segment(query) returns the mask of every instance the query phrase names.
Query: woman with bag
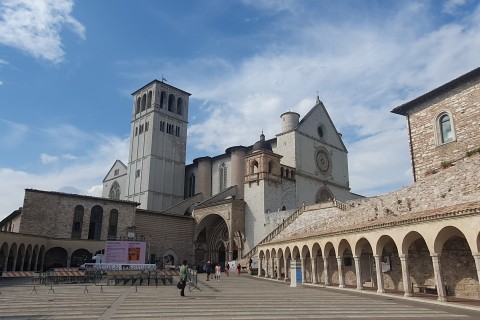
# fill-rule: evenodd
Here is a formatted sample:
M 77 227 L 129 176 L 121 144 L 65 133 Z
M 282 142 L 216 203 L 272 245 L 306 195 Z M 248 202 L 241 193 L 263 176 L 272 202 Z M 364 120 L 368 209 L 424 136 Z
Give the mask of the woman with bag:
M 186 285 L 187 277 L 187 261 L 183 259 L 183 263 L 181 267 L 180 268 L 179 276 L 180 280 L 180 283 L 179 283 L 181 291 L 180 294 L 181 296 L 185 296 L 184 291 Z

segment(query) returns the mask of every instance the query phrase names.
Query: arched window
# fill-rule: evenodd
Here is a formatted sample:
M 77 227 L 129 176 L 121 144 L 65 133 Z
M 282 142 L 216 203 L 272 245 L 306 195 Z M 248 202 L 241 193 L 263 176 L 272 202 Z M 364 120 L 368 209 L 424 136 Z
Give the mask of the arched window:
M 74 210 L 74 214 L 72 226 L 72 231 L 71 238 L 74 239 L 81 239 L 82 230 L 84 213 L 84 207 L 80 205 L 77 205 Z
M 334 197 L 333 195 L 328 188 L 325 187 L 321 189 L 317 192 L 315 203 L 322 203 L 329 202 L 333 201 Z
M 141 98 L 139 97 L 137 98 L 136 109 L 136 113 L 137 115 L 140 111 L 141 105 Z
M 170 94 L 168 100 L 168 111 L 173 112 L 174 112 L 174 108 L 175 98 L 173 94 Z
M 101 234 L 103 215 L 103 210 L 101 206 L 96 205 L 91 209 L 90 220 L 88 238 L 89 239 L 97 240 L 101 240 Z
M 177 114 L 182 115 L 183 113 L 183 100 L 180 96 L 177 100 Z
M 152 99 L 152 95 L 153 95 L 152 91 L 149 91 L 147 101 L 147 108 L 150 108 L 151 107 Z
M 258 173 L 258 167 L 259 165 L 257 161 L 255 159 L 252 163 L 250 170 L 251 170 L 251 174 L 255 174 Z
M 119 185 L 117 181 L 114 181 L 111 187 L 109 194 L 109 198 L 115 200 L 120 200 L 120 198 L 121 190 Z
M 108 239 L 116 239 L 117 235 L 118 214 L 118 210 L 114 209 L 113 208 L 110 212 L 109 220 L 108 235 Z
M 268 164 L 268 173 L 272 173 L 273 167 L 273 163 L 271 160 Z
M 160 108 L 164 108 L 166 100 L 166 93 L 163 91 L 162 90 L 160 97 Z
M 145 111 L 146 105 L 146 94 L 143 94 L 141 104 L 141 111 Z
M 446 113 L 442 113 L 438 118 L 438 127 L 439 143 L 441 144 L 453 141 L 454 139 L 454 135 L 453 128 L 450 116 Z
M 219 167 L 219 192 L 225 190 L 227 187 L 227 166 L 223 162 Z

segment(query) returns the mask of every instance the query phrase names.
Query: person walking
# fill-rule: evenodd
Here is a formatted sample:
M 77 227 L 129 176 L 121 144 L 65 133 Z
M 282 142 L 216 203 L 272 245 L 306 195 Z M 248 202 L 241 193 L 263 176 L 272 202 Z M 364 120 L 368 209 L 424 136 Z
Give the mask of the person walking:
M 211 272 L 212 272 L 212 266 L 210 261 L 208 261 L 206 266 L 207 280 L 208 281 L 209 281 Z
M 225 265 L 225 272 L 228 277 L 229 275 L 229 271 L 230 267 L 228 261 Z
M 181 296 L 185 296 L 184 292 L 185 286 L 186 288 L 187 274 L 188 269 L 187 266 L 187 261 L 183 259 L 183 263 L 181 267 L 180 268 L 180 274 L 179 276 L 181 284 L 181 290 L 180 294 Z
M 215 276 L 218 282 L 220 279 L 221 271 L 221 267 L 219 263 L 218 263 L 216 267 L 215 268 Z
M 242 264 L 238 263 L 237 268 L 237 276 L 240 276 L 241 269 L 241 265 Z

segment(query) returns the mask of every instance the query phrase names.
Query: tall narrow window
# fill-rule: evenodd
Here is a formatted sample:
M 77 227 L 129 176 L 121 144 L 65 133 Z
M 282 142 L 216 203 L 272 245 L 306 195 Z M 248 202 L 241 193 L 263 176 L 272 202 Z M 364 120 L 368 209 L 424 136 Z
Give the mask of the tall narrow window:
M 137 99 L 136 106 L 136 113 L 137 115 L 140 111 L 141 104 L 141 100 L 139 96 Z
M 441 143 L 445 143 L 449 142 L 453 140 L 453 134 L 451 120 L 449 115 L 448 114 L 444 114 L 440 116 L 439 121 L 439 128 L 441 139 Z
M 147 109 L 151 107 L 152 99 L 153 94 L 152 91 L 149 91 L 147 99 Z
M 117 181 L 114 181 L 111 187 L 109 194 L 109 198 L 115 200 L 120 200 L 120 196 L 121 192 L 120 186 Z
M 227 185 L 227 168 L 224 162 L 219 167 L 219 190 L 220 192 L 226 189 Z
M 146 94 L 143 94 L 141 104 L 141 111 L 145 111 L 146 105 Z
M 174 108 L 175 98 L 173 94 L 170 94 L 168 100 L 168 111 L 173 112 L 174 112 Z
M 110 212 L 109 220 L 108 235 L 108 239 L 116 239 L 117 235 L 118 215 L 118 210 L 114 209 L 113 208 Z
M 189 176 L 188 189 L 188 196 L 190 197 L 194 195 L 195 195 L 195 175 L 191 174 L 190 178 Z
M 160 108 L 164 108 L 166 99 L 166 93 L 163 91 L 162 90 L 160 97 Z
M 103 215 L 103 210 L 101 206 L 96 205 L 91 209 L 90 220 L 88 238 L 88 239 L 97 240 L 101 240 L 101 234 Z
M 177 100 L 177 113 L 178 115 L 182 115 L 183 113 L 183 100 L 180 96 Z
M 74 213 L 71 238 L 74 239 L 81 239 L 82 230 L 84 213 L 84 207 L 78 204 L 75 208 Z

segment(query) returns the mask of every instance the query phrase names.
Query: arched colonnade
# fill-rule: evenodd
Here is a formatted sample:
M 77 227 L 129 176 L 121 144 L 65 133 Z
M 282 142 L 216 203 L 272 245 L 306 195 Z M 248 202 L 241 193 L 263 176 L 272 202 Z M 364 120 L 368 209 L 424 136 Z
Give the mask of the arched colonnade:
M 295 239 L 279 240 L 260 246 L 258 252 L 258 276 L 290 281 L 290 263 L 300 261 L 302 278 L 302 283 L 323 284 L 327 286 L 349 287 L 361 290 L 368 286 L 375 288 L 380 293 L 387 291 L 403 291 L 405 296 L 411 296 L 415 292 L 436 292 L 440 301 L 447 301 L 447 296 L 480 299 L 480 221 L 478 215 L 473 214 L 456 218 L 432 219 L 387 224 L 380 226 L 367 227 L 300 237 Z

